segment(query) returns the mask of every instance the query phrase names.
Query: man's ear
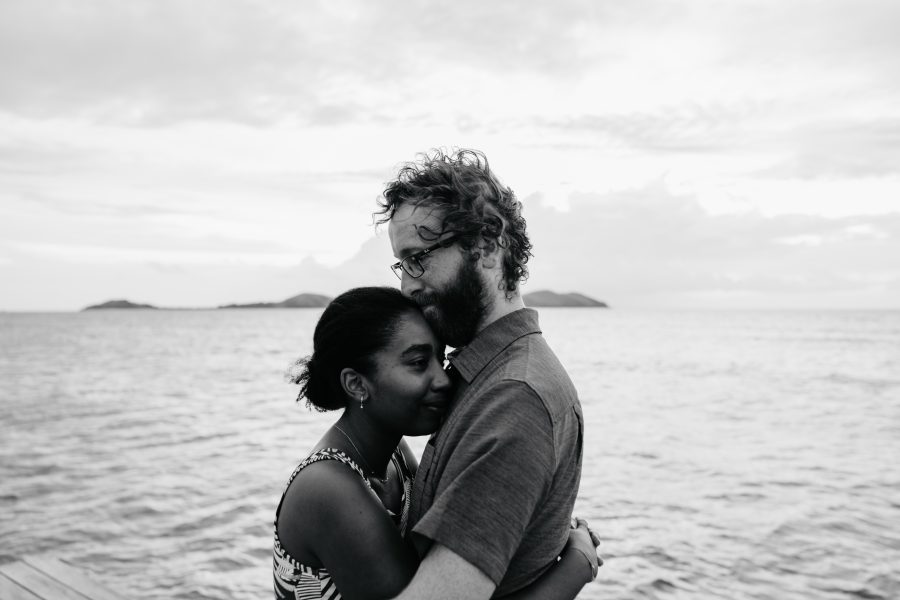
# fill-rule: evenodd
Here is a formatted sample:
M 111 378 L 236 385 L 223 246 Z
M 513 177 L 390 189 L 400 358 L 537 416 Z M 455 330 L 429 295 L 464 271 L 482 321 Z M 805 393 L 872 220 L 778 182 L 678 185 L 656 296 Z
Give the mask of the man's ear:
M 503 246 L 502 242 L 504 230 L 504 221 L 496 214 L 496 210 L 487 207 L 484 223 L 481 232 L 481 238 L 479 241 L 478 248 L 481 255 L 481 263 L 483 267 L 489 270 L 493 270 L 502 264 L 503 250 Z
M 485 269 L 492 270 L 502 264 L 502 249 L 497 240 L 482 240 L 477 250 L 479 257 L 479 261 Z
M 368 384 L 364 375 L 351 368 L 344 368 L 340 374 L 340 382 L 346 396 L 351 400 L 358 401 L 369 397 Z
M 482 251 L 480 261 L 483 267 L 490 270 L 494 269 L 500 262 L 499 252 L 495 251 L 490 253 Z

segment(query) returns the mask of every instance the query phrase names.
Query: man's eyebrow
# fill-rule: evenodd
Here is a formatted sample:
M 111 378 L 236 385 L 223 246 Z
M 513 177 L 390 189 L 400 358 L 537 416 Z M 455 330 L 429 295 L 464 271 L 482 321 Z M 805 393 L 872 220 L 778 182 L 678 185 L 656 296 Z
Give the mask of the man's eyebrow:
M 444 244 L 456 240 L 459 236 L 459 234 L 455 232 L 442 232 L 432 239 L 426 239 L 419 236 L 420 242 L 419 246 L 401 248 L 397 255 L 394 256 L 401 260 L 409 256 L 421 252 L 437 243 Z
M 412 345 L 402 352 L 401 357 L 405 357 L 412 354 L 423 352 L 427 354 L 431 354 L 433 352 L 433 348 L 431 344 L 426 343 L 424 344 L 416 344 Z
M 401 249 L 395 257 L 401 260 L 421 250 L 420 248 L 414 248 L 406 247 Z

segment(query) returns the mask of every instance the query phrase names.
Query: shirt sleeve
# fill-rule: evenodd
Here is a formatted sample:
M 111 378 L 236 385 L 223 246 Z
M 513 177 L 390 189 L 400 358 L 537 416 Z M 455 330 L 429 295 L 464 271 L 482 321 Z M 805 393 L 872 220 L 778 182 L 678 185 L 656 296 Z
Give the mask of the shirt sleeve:
M 413 532 L 445 546 L 481 570 L 499 585 L 537 508 L 552 483 L 555 460 L 551 420 L 541 400 L 529 386 L 519 381 L 503 381 L 473 401 L 472 414 L 460 429 L 440 478 L 433 503 L 415 526 Z

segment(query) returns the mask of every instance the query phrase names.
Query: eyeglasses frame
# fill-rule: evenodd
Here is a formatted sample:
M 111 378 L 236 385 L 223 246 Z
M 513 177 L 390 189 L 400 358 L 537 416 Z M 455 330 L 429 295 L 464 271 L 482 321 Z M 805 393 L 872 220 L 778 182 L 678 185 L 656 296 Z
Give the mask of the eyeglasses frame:
M 420 278 L 425 272 L 425 267 L 421 264 L 420 259 L 434 251 L 443 247 L 448 247 L 460 237 L 457 233 L 449 237 L 437 242 L 434 244 L 407 256 L 390 266 L 391 270 L 398 278 L 402 280 L 402 272 L 415 279 Z M 418 265 L 422 272 L 415 276 L 407 269 L 406 264 L 410 261 L 415 261 Z

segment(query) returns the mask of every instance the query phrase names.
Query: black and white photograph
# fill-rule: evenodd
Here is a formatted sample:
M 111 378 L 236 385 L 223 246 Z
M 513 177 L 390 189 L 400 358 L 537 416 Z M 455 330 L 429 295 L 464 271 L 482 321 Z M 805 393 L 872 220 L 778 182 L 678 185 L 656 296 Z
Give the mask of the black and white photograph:
M 0 0 L 0 600 L 489 600 L 899 600 L 900 585 L 900 3 L 889 0 L 560 0 L 552 3 L 496 2 L 213 0 Z

